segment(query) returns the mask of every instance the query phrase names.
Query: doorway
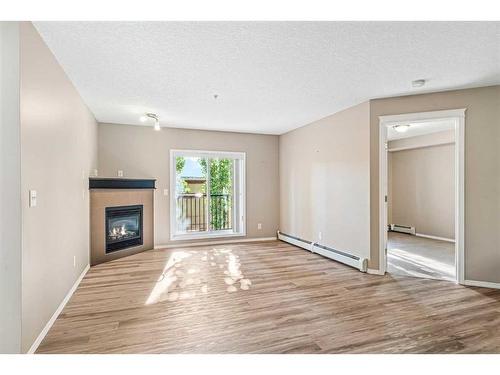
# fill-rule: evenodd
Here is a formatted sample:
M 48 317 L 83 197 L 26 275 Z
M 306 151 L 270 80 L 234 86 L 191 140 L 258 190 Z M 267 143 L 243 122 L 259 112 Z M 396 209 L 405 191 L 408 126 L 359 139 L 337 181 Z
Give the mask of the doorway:
M 465 109 L 452 110 L 385 116 L 380 116 L 380 146 L 379 150 L 380 194 L 380 257 L 381 271 L 400 275 L 444 280 L 463 283 L 463 203 L 464 187 L 463 183 L 464 157 L 464 121 Z

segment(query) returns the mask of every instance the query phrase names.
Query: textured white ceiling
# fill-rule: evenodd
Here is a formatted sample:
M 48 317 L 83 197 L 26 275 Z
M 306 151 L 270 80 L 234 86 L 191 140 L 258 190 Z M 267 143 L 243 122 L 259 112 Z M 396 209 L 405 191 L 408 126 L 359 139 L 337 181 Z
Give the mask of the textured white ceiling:
M 388 127 L 387 137 L 388 141 L 393 140 L 407 138 L 439 132 L 444 131 L 451 130 L 455 130 L 455 122 L 452 120 L 442 120 L 444 121 L 439 121 L 416 123 L 410 123 L 410 126 L 406 132 L 402 133 L 397 132 L 392 126 Z
M 478 23 L 466 22 L 145 22 L 35 22 L 36 27 L 67 73 L 98 121 L 142 125 L 138 118 L 145 112 L 159 113 L 162 126 L 261 133 L 280 134 L 314 121 L 348 107 L 373 98 L 496 84 L 500 84 L 500 22 Z M 416 90 L 411 87 L 410 81 L 421 78 L 429 80 L 425 87 Z

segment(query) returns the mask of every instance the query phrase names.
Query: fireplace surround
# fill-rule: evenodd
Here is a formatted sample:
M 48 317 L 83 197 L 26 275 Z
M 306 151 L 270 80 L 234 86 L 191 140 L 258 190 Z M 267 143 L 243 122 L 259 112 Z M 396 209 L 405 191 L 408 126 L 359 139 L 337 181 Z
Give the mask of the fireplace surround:
M 147 179 L 103 178 L 92 178 L 89 180 L 90 198 L 91 263 L 92 267 L 98 264 L 138 253 L 147 250 L 154 249 L 154 201 L 155 179 Z

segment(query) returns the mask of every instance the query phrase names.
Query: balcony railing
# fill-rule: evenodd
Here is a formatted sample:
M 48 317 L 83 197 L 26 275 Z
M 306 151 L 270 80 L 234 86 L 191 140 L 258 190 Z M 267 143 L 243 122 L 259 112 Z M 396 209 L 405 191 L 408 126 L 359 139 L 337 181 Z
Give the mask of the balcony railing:
M 211 230 L 228 230 L 232 229 L 232 196 L 228 194 L 211 194 L 207 208 L 207 198 L 206 194 L 201 195 L 197 194 L 182 194 L 177 196 L 177 229 L 181 232 L 195 232 Z M 210 227 L 207 229 L 207 216 L 210 216 Z M 206 211 L 209 207 L 209 212 Z

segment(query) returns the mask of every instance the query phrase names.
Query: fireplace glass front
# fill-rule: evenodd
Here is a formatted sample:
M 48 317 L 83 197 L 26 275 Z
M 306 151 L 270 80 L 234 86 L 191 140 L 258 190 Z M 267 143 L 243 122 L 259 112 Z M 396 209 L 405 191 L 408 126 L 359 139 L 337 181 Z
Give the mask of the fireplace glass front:
M 143 205 L 135 205 L 131 206 L 107 207 L 105 210 L 106 220 L 105 218 L 106 228 L 106 253 L 108 253 L 124 249 L 131 247 L 138 246 L 143 244 Z

